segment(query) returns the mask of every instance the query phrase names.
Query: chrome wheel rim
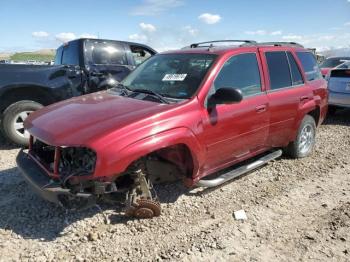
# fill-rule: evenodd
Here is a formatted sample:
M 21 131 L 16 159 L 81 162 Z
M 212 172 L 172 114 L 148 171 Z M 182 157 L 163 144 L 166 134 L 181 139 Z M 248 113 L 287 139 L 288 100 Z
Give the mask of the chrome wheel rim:
M 32 111 L 25 111 L 21 112 L 15 116 L 13 124 L 13 127 L 17 135 L 23 138 L 28 139 L 29 139 L 30 135 L 24 128 L 24 121 L 26 120 L 30 113 L 34 112 Z
M 304 127 L 301 132 L 299 140 L 299 149 L 300 153 L 304 154 L 308 152 L 312 149 L 314 138 L 314 130 L 312 126 L 312 125 L 309 124 L 305 126 Z

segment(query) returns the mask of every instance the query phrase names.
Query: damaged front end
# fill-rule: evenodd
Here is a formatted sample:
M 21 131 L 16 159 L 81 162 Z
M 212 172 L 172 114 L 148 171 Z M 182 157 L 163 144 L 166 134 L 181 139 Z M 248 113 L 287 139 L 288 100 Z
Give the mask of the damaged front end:
M 31 136 L 29 150 L 22 150 L 17 157 L 17 164 L 27 182 L 40 196 L 49 201 L 68 209 L 82 209 L 94 205 L 99 198 L 120 202 L 124 202 L 126 195 L 126 215 L 141 218 L 149 218 L 160 215 L 160 205 L 154 193 L 152 183 L 147 176 L 147 169 L 146 165 L 147 161 L 139 161 L 133 165 L 130 170 L 113 181 L 105 181 L 93 177 L 95 170 L 97 159 L 96 153 L 91 149 L 84 147 L 62 147 L 49 145 Z M 123 197 L 111 198 L 112 193 L 122 193 Z
M 31 136 L 29 150 L 27 151 L 22 150 L 17 157 L 17 163 L 24 177 L 27 181 L 34 189 L 38 193 L 45 199 L 67 208 L 72 208 L 76 206 L 83 207 L 94 203 L 99 192 L 105 192 L 106 187 L 105 183 L 89 179 L 94 174 L 97 158 L 96 153 L 91 149 L 83 147 L 61 147 L 48 145 L 37 139 L 32 138 Z M 104 185 L 104 190 L 101 190 L 101 185 Z

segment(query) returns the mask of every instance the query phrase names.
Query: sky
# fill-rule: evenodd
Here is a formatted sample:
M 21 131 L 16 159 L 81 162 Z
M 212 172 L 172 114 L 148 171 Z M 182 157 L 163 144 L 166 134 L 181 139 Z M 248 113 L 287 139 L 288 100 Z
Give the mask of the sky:
M 279 0 L 245 0 L 241 1 L 229 0 L 130 0 L 59 0 L 0 0 L 0 52 L 30 51 L 47 48 L 56 48 L 64 42 L 81 37 L 89 37 L 131 41 L 145 43 L 159 51 L 180 48 L 196 42 L 221 39 L 248 39 L 260 41 L 293 41 L 301 43 L 308 47 L 317 47 L 320 51 L 336 48 L 350 47 L 350 0 L 291 0 L 287 1 Z

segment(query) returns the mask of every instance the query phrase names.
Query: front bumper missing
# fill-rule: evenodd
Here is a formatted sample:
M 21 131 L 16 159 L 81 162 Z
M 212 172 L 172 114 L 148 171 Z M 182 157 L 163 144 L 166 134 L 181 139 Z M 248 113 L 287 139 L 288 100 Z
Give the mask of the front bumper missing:
M 75 194 L 71 193 L 69 189 L 66 189 L 61 186 L 60 183 L 52 179 L 40 165 L 33 160 L 28 154 L 21 150 L 16 159 L 17 164 L 20 170 L 23 177 L 35 192 L 39 195 L 46 200 L 57 204 L 61 206 L 65 206 L 63 199 L 70 198 L 88 198 L 92 196 L 89 194 Z

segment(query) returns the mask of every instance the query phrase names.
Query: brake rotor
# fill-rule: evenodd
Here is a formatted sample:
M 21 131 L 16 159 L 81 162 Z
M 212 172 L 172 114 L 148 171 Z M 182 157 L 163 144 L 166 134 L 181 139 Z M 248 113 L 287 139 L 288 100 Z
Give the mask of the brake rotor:
M 156 216 L 159 216 L 161 212 L 161 207 L 159 202 L 157 201 L 146 199 L 141 199 L 137 200 L 137 205 L 131 207 L 126 210 L 126 215 L 136 217 L 134 218 L 143 219 L 147 219 L 152 218 Z

